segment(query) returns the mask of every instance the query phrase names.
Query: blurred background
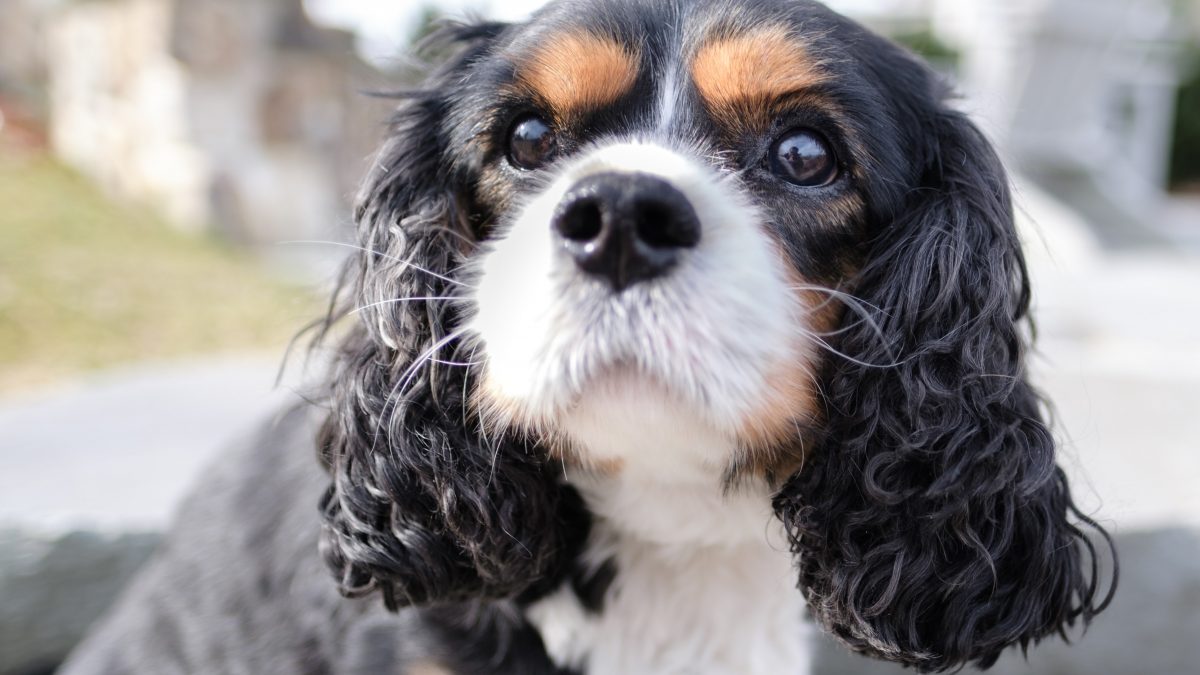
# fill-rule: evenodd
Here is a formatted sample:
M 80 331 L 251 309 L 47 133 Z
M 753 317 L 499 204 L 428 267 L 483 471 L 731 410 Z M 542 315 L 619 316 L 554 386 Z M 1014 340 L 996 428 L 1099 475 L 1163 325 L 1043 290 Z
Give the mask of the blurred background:
M 194 474 L 223 444 L 304 391 L 302 362 L 277 377 L 288 339 L 318 314 L 349 236 L 349 205 L 390 106 L 362 92 L 398 87 L 415 77 L 407 47 L 439 17 L 472 14 L 518 20 L 541 4 L 535 1 L 277 0 L 0 0 L 0 675 L 48 674 L 149 553 Z M 1033 375 L 1055 403 L 1064 459 L 1086 510 L 1115 531 L 1123 557 L 1123 583 L 1114 606 L 1073 649 L 1053 644 L 1002 659 L 998 673 L 1149 675 L 1200 675 L 1200 0 L 842 0 L 829 3 L 913 48 L 960 85 L 965 108 L 1000 146 L 1013 172 L 1034 282 L 1040 340 Z M 819 675 L 897 672 L 821 646 Z

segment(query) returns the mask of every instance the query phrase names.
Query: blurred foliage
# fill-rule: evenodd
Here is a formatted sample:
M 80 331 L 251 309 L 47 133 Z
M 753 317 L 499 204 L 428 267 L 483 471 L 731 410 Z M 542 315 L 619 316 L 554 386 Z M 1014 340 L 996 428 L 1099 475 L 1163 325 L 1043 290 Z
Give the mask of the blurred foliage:
M 111 204 L 89 182 L 38 153 L 13 155 L 0 149 L 0 319 L 0 393 L 25 386 L 42 384 L 87 370 L 135 360 L 164 358 L 233 350 L 279 349 L 305 321 L 318 315 L 320 303 L 307 292 L 271 279 L 251 257 L 228 249 L 217 242 L 173 230 L 144 209 Z
M 891 35 L 892 39 L 934 64 L 949 67 L 957 65 L 961 57 L 958 51 L 938 38 L 929 26 L 919 28 L 900 31 Z
M 1171 185 L 1178 188 L 1200 190 L 1200 45 L 1194 44 L 1189 48 L 1185 61 L 1187 66 L 1184 70 L 1185 77 L 1177 98 L 1175 127 L 1172 142 L 1169 178 Z
M 448 16 L 435 4 L 424 4 L 419 11 L 418 17 L 414 23 L 415 27 L 410 34 L 408 51 L 419 56 L 419 61 L 425 64 L 439 64 L 449 58 L 455 49 L 453 45 L 439 44 L 430 44 L 426 40 L 441 28 Z M 414 74 L 420 79 L 426 74 L 424 67 Z
M 435 31 L 443 17 L 442 11 L 434 4 L 424 4 L 419 11 L 418 17 L 415 23 L 415 28 L 411 33 L 410 43 L 415 45 Z

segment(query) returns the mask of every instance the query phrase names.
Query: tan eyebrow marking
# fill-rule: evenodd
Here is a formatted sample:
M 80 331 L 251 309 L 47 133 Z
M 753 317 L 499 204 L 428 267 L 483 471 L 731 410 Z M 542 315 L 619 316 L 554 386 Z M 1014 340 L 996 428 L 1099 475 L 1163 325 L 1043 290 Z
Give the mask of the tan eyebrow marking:
M 636 81 L 639 70 L 639 60 L 637 52 L 611 38 L 580 31 L 553 36 L 518 68 L 518 81 L 549 108 L 551 113 L 559 119 L 572 117 L 613 103 L 630 90 Z
M 771 104 L 786 96 L 811 88 L 828 80 L 818 60 L 814 59 L 788 27 L 778 24 L 735 35 L 719 35 L 700 48 L 691 64 L 692 78 L 709 111 L 721 123 L 731 128 L 750 126 L 755 129 L 766 129 L 772 122 Z

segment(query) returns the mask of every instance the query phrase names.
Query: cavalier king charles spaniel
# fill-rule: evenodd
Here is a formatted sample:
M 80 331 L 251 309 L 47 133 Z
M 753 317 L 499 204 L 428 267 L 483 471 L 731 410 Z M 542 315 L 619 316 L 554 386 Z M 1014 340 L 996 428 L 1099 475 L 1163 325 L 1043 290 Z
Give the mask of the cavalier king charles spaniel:
M 1027 380 L 1029 284 L 1013 220 L 1008 181 L 994 150 L 967 117 L 951 108 L 942 79 L 904 50 L 809 0 L 562 0 L 522 24 L 454 25 L 434 37 L 444 62 L 417 91 L 405 92 L 355 210 L 359 247 L 332 315 L 347 315 L 323 407 L 293 410 L 215 467 L 186 506 L 163 550 L 68 666 L 67 673 L 801 673 L 809 671 L 808 623 L 813 623 L 853 650 L 929 672 L 992 664 L 1007 646 L 1022 647 L 1092 619 L 1112 595 L 1096 563 L 1112 547 L 1105 532 L 1075 508 L 1046 420 L 1046 406 Z

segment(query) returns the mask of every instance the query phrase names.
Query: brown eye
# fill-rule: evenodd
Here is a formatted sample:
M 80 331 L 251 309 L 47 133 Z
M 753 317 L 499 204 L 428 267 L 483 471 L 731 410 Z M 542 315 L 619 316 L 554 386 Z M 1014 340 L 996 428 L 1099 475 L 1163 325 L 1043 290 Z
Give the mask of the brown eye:
M 770 160 L 772 171 L 787 181 L 799 186 L 816 187 L 828 185 L 839 175 L 838 166 L 836 158 L 827 140 L 817 132 L 805 129 L 788 131 L 772 147 Z
M 547 123 L 537 115 L 529 114 L 517 119 L 511 128 L 508 140 L 508 156 L 511 163 L 518 168 L 529 170 L 539 168 L 553 156 L 556 146 L 554 134 Z

